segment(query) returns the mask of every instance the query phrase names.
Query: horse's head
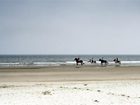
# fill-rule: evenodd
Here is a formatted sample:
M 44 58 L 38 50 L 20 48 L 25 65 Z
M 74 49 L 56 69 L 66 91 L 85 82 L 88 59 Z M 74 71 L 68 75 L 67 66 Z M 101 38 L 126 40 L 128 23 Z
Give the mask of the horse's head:
M 116 61 L 116 59 L 112 60 L 115 61 Z
M 77 61 L 77 58 L 73 59 L 76 61 Z

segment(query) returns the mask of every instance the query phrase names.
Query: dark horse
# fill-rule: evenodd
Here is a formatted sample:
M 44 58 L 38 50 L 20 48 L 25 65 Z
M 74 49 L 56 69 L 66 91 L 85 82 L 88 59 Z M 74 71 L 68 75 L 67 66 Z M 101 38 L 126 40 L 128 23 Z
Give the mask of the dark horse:
M 84 64 L 82 59 L 81 61 L 80 58 L 75 58 L 74 60 L 76 61 L 76 65 L 78 65 L 79 62 L 82 66 Z
M 101 63 L 101 65 L 105 64 L 106 66 L 108 64 L 107 60 L 99 59 L 99 60 Z
M 117 60 L 119 59 L 117 58 L 113 60 L 116 64 L 121 64 L 121 61 Z

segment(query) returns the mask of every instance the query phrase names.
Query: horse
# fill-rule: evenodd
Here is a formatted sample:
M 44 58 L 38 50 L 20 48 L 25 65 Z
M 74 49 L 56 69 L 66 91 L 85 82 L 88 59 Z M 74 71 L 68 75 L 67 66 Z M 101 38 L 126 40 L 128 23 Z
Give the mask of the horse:
M 96 63 L 97 62 L 92 59 L 94 58 L 91 59 L 87 62 L 90 62 L 92 65 L 92 63 Z
M 76 61 L 76 65 L 78 65 L 79 62 L 82 66 L 84 64 L 82 59 L 81 61 L 80 58 L 75 58 L 74 60 Z
M 113 60 L 116 64 L 121 64 L 121 61 L 117 60 L 119 59 L 117 58 Z
M 105 64 L 106 66 L 108 64 L 107 60 L 99 59 L 99 60 L 101 63 L 101 65 Z

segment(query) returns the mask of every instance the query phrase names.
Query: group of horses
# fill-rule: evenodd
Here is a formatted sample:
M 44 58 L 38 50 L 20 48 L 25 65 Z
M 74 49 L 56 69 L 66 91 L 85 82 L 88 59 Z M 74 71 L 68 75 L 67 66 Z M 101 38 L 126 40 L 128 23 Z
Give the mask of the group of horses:
M 75 58 L 74 60 L 76 61 L 76 65 L 78 65 L 80 63 L 82 66 L 84 64 L 83 60 L 82 60 L 79 58 Z M 98 60 L 101 62 L 101 65 L 105 65 L 103 64 L 107 65 L 108 63 L 108 61 L 103 59 L 104 58 Z M 120 65 L 121 63 L 120 59 L 119 61 L 118 58 L 117 58 L 113 60 L 115 63 Z M 90 59 L 89 62 L 94 63 L 95 63 L 97 62 L 92 59 Z

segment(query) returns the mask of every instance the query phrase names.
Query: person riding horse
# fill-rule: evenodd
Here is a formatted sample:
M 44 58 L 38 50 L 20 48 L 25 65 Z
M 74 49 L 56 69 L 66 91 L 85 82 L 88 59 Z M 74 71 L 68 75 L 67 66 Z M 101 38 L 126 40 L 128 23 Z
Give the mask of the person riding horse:
M 80 58 L 75 58 L 74 60 L 76 61 L 76 65 L 78 65 L 79 62 L 82 66 L 84 64 L 82 59 L 81 61 Z
M 107 60 L 103 60 L 103 58 L 98 60 L 101 62 L 101 65 L 105 64 L 106 66 L 108 64 Z
M 92 63 L 96 63 L 97 62 L 92 59 L 94 58 L 90 59 L 89 59 L 88 63 L 89 61 L 92 65 Z
M 122 61 L 118 60 L 118 58 L 117 58 L 113 60 L 116 64 L 121 64 L 121 62 Z

